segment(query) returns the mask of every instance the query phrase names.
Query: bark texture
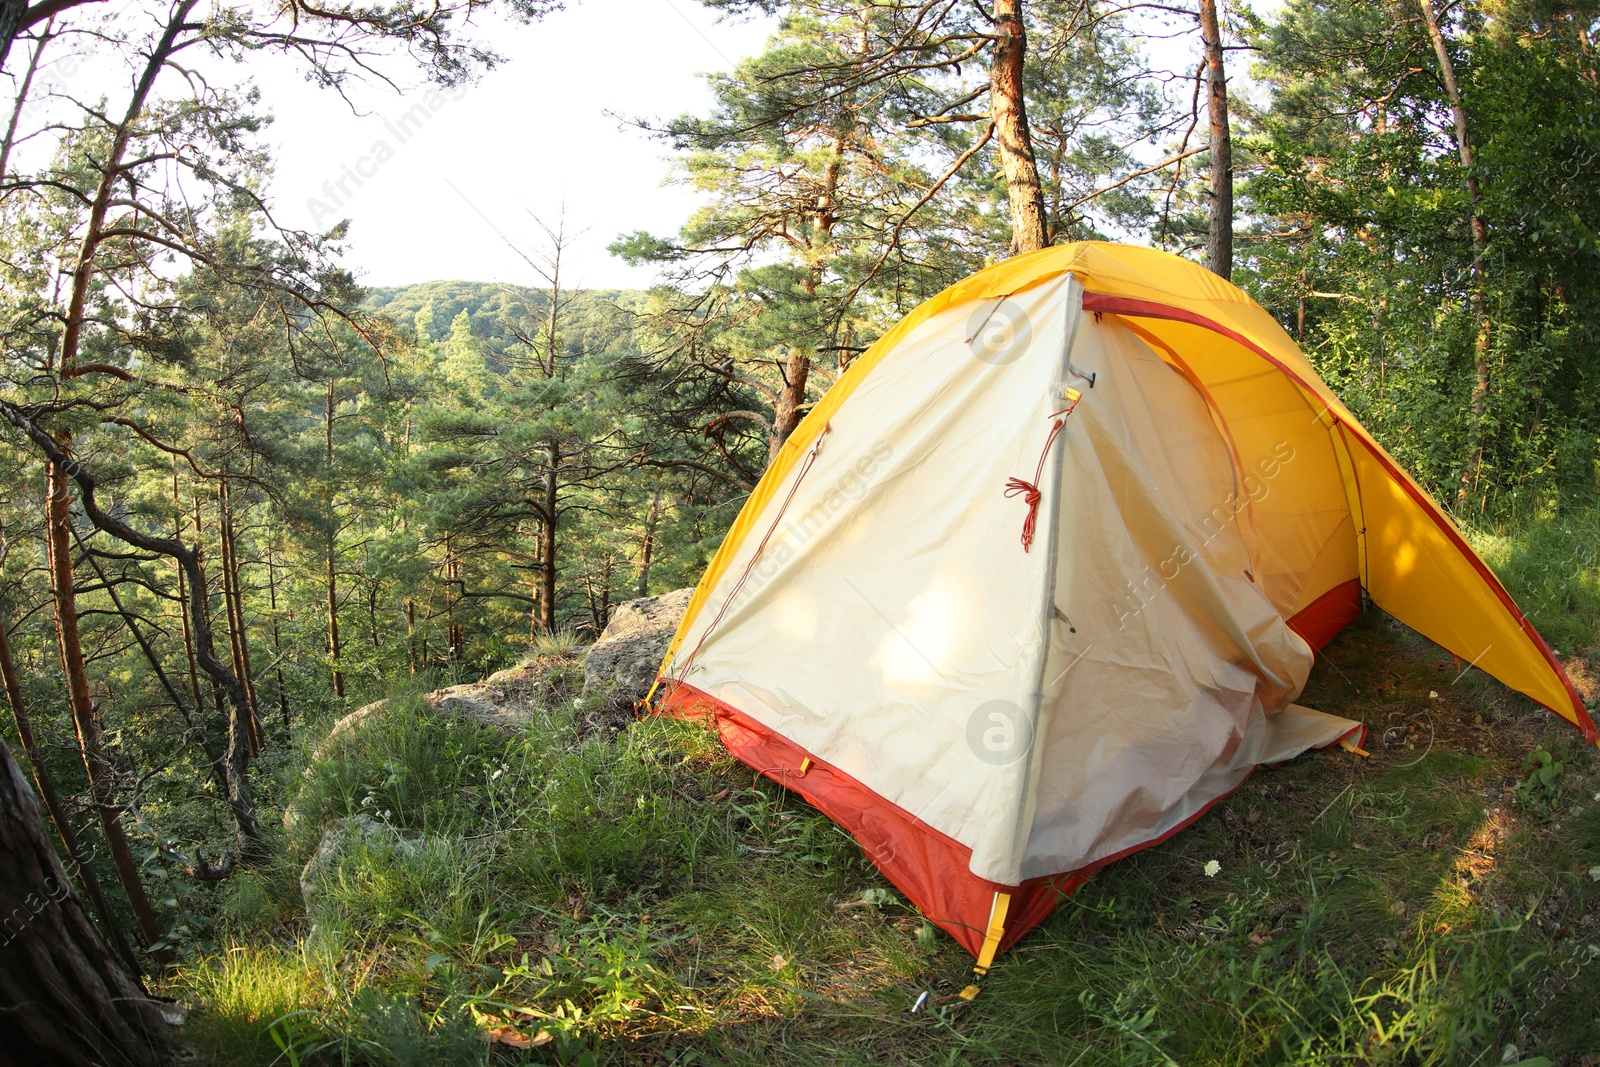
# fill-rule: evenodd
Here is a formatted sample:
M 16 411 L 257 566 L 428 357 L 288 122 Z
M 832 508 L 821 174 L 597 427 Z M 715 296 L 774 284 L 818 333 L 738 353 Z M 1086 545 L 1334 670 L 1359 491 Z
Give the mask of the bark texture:
M 55 611 L 57 643 L 78 743 L 108 852 L 146 945 L 160 939 L 159 922 L 148 899 L 122 825 L 111 766 L 103 751 L 97 709 L 90 690 L 80 636 L 72 560 L 69 478 L 60 465 L 52 464 L 48 471 L 46 511 L 49 564 Z
M 991 113 L 1008 194 L 1012 225 L 1012 255 L 1046 248 L 1048 240 L 1043 194 L 1024 103 L 1023 78 L 1026 49 L 1026 38 L 1023 20 L 1023 0 L 996 0 L 994 8 L 995 40 L 990 85 Z
M 552 440 L 545 446 L 545 460 L 547 469 L 542 491 L 541 555 L 543 562 L 542 579 L 540 593 L 541 627 L 545 633 L 552 633 L 556 629 L 558 525 L 559 521 L 558 494 L 559 489 L 558 474 L 563 457 L 560 442 Z
M 1200 19 L 1207 74 L 1211 186 L 1211 208 L 1207 247 L 1207 266 L 1213 272 L 1226 279 L 1231 279 L 1233 256 L 1233 175 L 1230 119 L 1228 109 L 1225 65 L 1216 0 L 1200 0 Z
M 783 383 L 776 396 L 772 429 L 769 439 L 769 466 L 803 417 L 810 363 L 809 351 L 800 347 L 790 348 L 783 369 Z
M 68 857 L 72 862 L 80 883 L 89 897 L 105 931 L 119 955 L 136 974 L 138 966 L 137 960 L 122 931 L 83 849 L 39 752 L 32 725 L 10 650 L 6 621 L 0 615 L 0 679 L 12 710 L 16 731 L 30 765 L 39 796 L 43 799 Z
M 0 1056 L 13 1063 L 77 1067 L 111 1063 L 141 1067 L 167 1062 L 167 1034 L 160 1007 L 148 998 L 135 977 L 102 938 L 85 911 L 47 839 L 38 802 L 7 747 L 0 740 L 0 923 Z
M 1474 350 L 1474 380 L 1471 398 L 1472 421 L 1469 431 L 1468 452 L 1457 499 L 1458 507 L 1465 506 L 1478 485 L 1481 475 L 1489 377 L 1488 356 L 1491 328 L 1485 291 L 1484 263 L 1488 244 L 1487 226 L 1481 212 L 1481 193 L 1473 167 L 1473 150 L 1466 112 L 1454 68 L 1432 0 L 1418 0 L 1440 68 L 1441 80 L 1451 108 L 1459 159 L 1463 168 L 1470 209 L 1469 224 L 1474 255 L 1471 266 L 1472 300 L 1476 322 Z

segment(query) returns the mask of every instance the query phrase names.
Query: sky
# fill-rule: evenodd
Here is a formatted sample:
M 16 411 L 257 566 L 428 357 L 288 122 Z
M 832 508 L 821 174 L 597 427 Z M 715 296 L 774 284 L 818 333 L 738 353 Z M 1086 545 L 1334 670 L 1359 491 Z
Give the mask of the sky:
M 446 95 L 419 85 L 401 93 L 379 86 L 353 87 L 348 105 L 333 92 L 308 85 L 288 64 L 255 66 L 250 72 L 275 120 L 267 135 L 277 163 L 271 198 L 282 223 L 324 231 L 341 217 L 352 220 L 346 263 L 365 285 L 382 286 L 446 278 L 542 285 L 511 245 L 533 249 L 540 234 L 536 217 L 554 226 L 564 212 L 568 232 L 577 234 L 563 266 L 565 284 L 588 287 L 644 287 L 655 278 L 652 268 L 631 268 L 605 251 L 619 234 L 640 229 L 671 236 L 700 201 L 692 190 L 664 183 L 671 170 L 669 146 L 622 122 L 623 118 L 661 119 L 710 109 L 711 96 L 702 73 L 730 69 L 739 58 L 759 52 L 771 27 L 767 21 L 718 22 L 695 0 L 613 0 L 578 3 L 530 25 L 490 20 L 472 30 L 507 60 L 476 84 Z
M 605 250 L 620 235 L 637 230 L 672 236 L 703 200 L 694 190 L 671 182 L 671 147 L 627 122 L 708 113 L 713 101 L 705 74 L 732 69 L 741 58 L 759 53 L 776 24 L 771 18 L 718 21 L 698 0 L 568 0 L 568 7 L 530 25 L 483 14 L 464 34 L 495 49 L 505 61 L 472 84 L 445 93 L 427 86 L 417 68 L 396 58 L 385 70 L 410 86 L 400 90 L 376 80 L 348 83 L 344 94 L 310 85 L 295 60 L 256 52 L 242 68 L 218 58 L 203 73 L 224 83 L 251 82 L 274 120 L 265 133 L 276 167 L 267 193 L 280 224 L 323 232 L 343 218 L 351 222 L 344 263 L 369 287 L 454 279 L 536 285 L 545 283 L 518 251 L 531 252 L 541 246 L 540 220 L 553 226 L 563 219 L 570 238 L 562 284 L 590 288 L 647 287 L 658 278 L 655 267 L 630 267 Z M 49 87 L 79 98 L 125 98 L 129 74 L 87 49 L 70 56 L 51 52 Z M 1192 69 L 1193 40 L 1186 36 L 1151 43 L 1152 54 L 1171 69 Z M 109 20 L 150 18 L 141 0 L 117 0 Z M 1229 88 L 1237 92 L 1249 84 L 1236 69 Z

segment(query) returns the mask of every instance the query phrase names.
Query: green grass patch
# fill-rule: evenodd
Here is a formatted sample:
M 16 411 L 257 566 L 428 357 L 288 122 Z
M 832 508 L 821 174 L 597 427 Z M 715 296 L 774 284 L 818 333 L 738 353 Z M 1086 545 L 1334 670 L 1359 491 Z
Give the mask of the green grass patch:
M 165 987 L 192 1007 L 192 1031 L 212 1062 L 332 1064 L 701 1064 L 1498 1065 L 1507 1046 L 1574 1067 L 1600 1048 L 1600 927 L 1600 782 L 1592 752 L 1564 725 L 1373 612 L 1320 655 L 1304 702 L 1368 722 L 1371 759 L 1321 752 L 1257 774 L 1191 829 L 1104 870 L 999 963 L 970 1004 L 953 995 L 970 981 L 970 959 L 902 900 L 831 820 L 729 758 L 707 729 L 671 720 L 638 721 L 612 739 L 579 729 L 591 706 L 560 699 L 513 733 L 443 719 L 403 692 L 358 732 L 309 749 L 279 787 L 294 812 L 277 861 L 237 876 L 217 895 L 214 937 L 226 950 L 181 965 Z M 358 815 L 387 829 L 356 839 L 323 875 L 313 915 L 300 907 L 299 870 L 329 824 Z

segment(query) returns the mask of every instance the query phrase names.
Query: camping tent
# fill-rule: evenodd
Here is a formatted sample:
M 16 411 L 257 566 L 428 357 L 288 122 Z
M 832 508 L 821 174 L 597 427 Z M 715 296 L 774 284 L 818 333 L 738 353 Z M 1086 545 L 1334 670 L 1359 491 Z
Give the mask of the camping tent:
M 875 864 L 930 918 L 987 965 L 1100 866 L 1179 831 L 1243 781 L 1253 768 L 1336 742 L 1359 743 L 1359 724 L 1295 705 L 1317 650 L 1371 602 L 1596 738 L 1596 727 L 1548 647 L 1445 514 L 1349 414 L 1277 323 L 1241 290 L 1186 260 L 1149 249 L 1082 242 L 1021 256 L 985 269 L 921 305 L 855 361 L 796 429 L 744 506 L 700 583 L 661 667 L 659 712 L 712 718 L 730 751 L 754 769 L 798 792 L 852 833 Z

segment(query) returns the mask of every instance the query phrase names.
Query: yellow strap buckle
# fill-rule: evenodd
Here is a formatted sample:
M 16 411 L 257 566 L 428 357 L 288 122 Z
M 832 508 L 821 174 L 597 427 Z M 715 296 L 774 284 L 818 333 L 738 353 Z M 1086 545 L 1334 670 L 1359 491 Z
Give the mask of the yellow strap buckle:
M 1009 906 L 1009 894 L 1002 892 L 996 892 L 993 901 L 986 935 L 973 971 L 980 976 L 985 975 L 992 964 L 1002 938 L 1004 934 L 1005 922 Z

